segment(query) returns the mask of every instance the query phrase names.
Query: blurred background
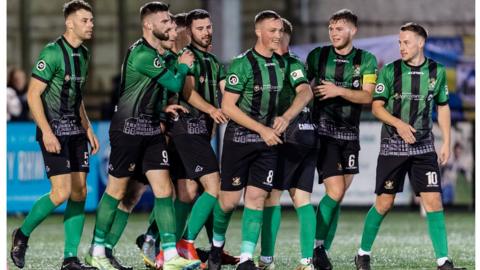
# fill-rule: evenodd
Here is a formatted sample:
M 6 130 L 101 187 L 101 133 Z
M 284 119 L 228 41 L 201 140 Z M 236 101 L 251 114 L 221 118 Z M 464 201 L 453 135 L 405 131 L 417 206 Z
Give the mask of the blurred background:
M 397 1 L 375 0 L 283 0 L 277 1 L 255 0 L 170 0 L 172 13 L 186 12 L 195 8 L 203 8 L 210 12 L 214 25 L 213 52 L 228 66 L 230 59 L 253 46 L 255 39 L 253 28 L 253 18 L 261 10 L 272 9 L 291 21 L 294 27 L 291 49 L 304 60 L 309 51 L 328 42 L 327 22 L 332 13 L 343 8 L 349 8 L 359 16 L 359 28 L 354 45 L 375 54 L 379 63 L 379 68 L 399 57 L 397 37 L 400 25 L 408 21 L 414 21 L 428 28 L 429 37 L 426 47 L 426 54 L 446 66 L 452 113 L 452 154 L 449 164 L 442 169 L 444 203 L 450 207 L 472 210 L 474 206 L 474 166 L 475 78 L 474 31 L 475 17 L 474 0 L 407 0 Z M 7 59 L 8 71 L 7 106 L 8 114 L 7 143 L 7 212 L 12 213 L 27 212 L 35 200 L 49 190 L 49 182 L 45 175 L 41 153 L 35 139 L 35 127 L 29 116 L 25 93 L 32 67 L 41 49 L 49 42 L 61 35 L 64 30 L 64 19 L 62 13 L 63 0 L 36 1 L 32 0 L 7 0 Z M 108 129 L 113 107 L 112 94 L 118 86 L 121 65 L 128 46 L 141 36 L 139 7 L 148 1 L 100 0 L 87 2 L 93 5 L 95 18 L 94 38 L 86 44 L 93 55 L 84 98 L 88 114 L 101 141 L 102 151 L 91 159 L 91 171 L 88 178 L 88 193 L 87 209 L 93 212 L 105 185 L 109 151 Z M 376 161 L 379 145 L 381 124 L 372 117 L 369 106 L 364 106 L 361 127 L 360 173 L 355 180 L 345 199 L 345 204 L 353 206 L 367 206 L 373 203 Z M 398 196 L 397 204 L 409 207 L 416 204 L 407 183 L 404 192 Z M 147 194 L 137 208 L 146 210 L 151 207 L 151 194 Z M 314 202 L 323 196 L 322 186 L 315 185 Z M 440 143 L 439 130 L 435 126 L 436 143 Z M 289 198 L 285 197 L 282 203 L 289 204 Z M 218 138 L 211 143 L 217 144 Z

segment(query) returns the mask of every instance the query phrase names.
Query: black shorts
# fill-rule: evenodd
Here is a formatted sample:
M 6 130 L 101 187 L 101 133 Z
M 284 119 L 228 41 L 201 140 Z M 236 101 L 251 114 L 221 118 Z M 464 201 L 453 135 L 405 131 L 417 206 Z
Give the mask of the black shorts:
M 42 137 L 38 138 L 39 143 L 43 157 L 47 176 L 49 178 L 53 176 L 75 172 L 89 172 L 89 158 L 88 141 L 84 133 L 79 135 L 65 136 L 58 136 L 57 138 L 61 146 L 61 150 L 59 154 L 47 152 L 43 142 Z
M 131 177 L 139 174 L 138 166 L 141 166 L 141 173 L 144 174 L 150 170 L 168 170 L 169 166 L 169 160 L 168 153 L 166 149 L 166 143 L 164 134 L 150 136 L 128 135 L 121 132 L 110 132 L 110 142 L 111 146 L 110 161 L 108 169 L 110 175 L 118 178 L 125 177 Z
M 350 174 L 359 174 L 358 157 L 360 147 L 359 140 L 353 141 L 341 140 L 325 136 L 320 136 L 320 148 L 317 161 L 317 166 L 319 177 L 319 182 L 322 183 L 324 179 L 334 176 Z
M 379 155 L 377 163 L 376 178 L 376 185 L 375 192 L 378 196 L 383 193 L 390 194 L 394 194 L 403 191 L 405 176 L 408 172 L 409 179 L 412 186 L 413 190 L 417 196 L 422 192 L 441 192 L 441 182 L 438 163 L 437 160 L 437 154 L 434 152 L 424 154 L 411 156 L 387 156 Z
M 229 140 L 224 140 L 221 171 L 221 191 L 239 191 L 249 185 L 257 187 L 266 191 L 270 192 L 273 186 L 274 174 L 276 169 L 278 153 L 276 147 L 270 147 L 263 143 L 236 143 Z
M 182 179 L 187 179 L 187 178 L 184 166 L 180 157 L 170 136 L 170 140 L 168 144 L 167 149 L 170 161 L 170 165 L 169 172 L 170 170 L 170 175 L 173 181 L 175 184 L 177 180 Z
M 210 143 L 210 137 L 201 135 L 177 135 L 172 137 L 175 149 L 176 149 L 184 167 L 186 179 L 198 179 L 203 176 L 211 173 L 219 171 L 218 161 Z
M 273 188 L 279 190 L 287 190 L 291 188 L 296 188 L 310 193 L 312 192 L 317 156 L 317 149 L 296 144 L 286 143 L 278 146 L 278 159 Z

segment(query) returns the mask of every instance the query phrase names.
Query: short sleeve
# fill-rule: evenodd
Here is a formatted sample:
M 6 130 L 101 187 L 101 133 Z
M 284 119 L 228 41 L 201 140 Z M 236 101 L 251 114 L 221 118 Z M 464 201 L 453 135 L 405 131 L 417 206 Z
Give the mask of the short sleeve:
M 369 53 L 364 53 L 365 57 L 364 61 L 365 65 L 363 67 L 362 76 L 363 76 L 362 80 L 363 84 L 375 84 L 377 80 L 377 62 L 376 58 L 373 54 Z
M 294 58 L 290 58 L 288 62 L 289 68 L 288 66 L 288 71 L 286 75 L 290 84 L 294 90 L 298 85 L 305 83 L 309 84 L 308 83 L 307 77 L 304 65 L 299 60 Z
M 243 62 L 241 58 L 237 58 L 233 60 L 233 61 L 227 73 L 226 78 L 226 82 L 225 91 L 226 91 L 238 94 L 242 93 L 244 91 L 248 76 L 247 77 L 246 70 L 247 70 L 245 66 L 250 64 Z
M 436 104 L 439 105 L 444 105 L 448 104 L 449 97 L 448 92 L 448 87 L 446 81 L 446 71 L 444 67 L 443 67 L 439 69 L 439 72 L 437 76 L 437 81 L 434 90 L 434 99 Z
M 374 93 L 373 94 L 373 100 L 382 100 L 386 102 L 387 102 L 393 92 L 393 84 L 391 78 L 391 70 L 390 65 L 388 65 L 383 68 L 380 72 L 378 77 L 377 82 Z
M 132 61 L 131 66 L 137 71 L 146 76 L 150 78 L 158 78 L 162 75 L 168 70 L 163 59 L 159 56 L 154 54 L 147 51 L 143 51 L 138 53 L 135 57 L 131 57 Z
M 316 74 L 317 74 L 318 62 L 319 48 L 313 50 L 308 54 L 306 62 L 306 70 L 308 82 L 315 78 Z
M 61 68 L 62 62 L 59 56 L 63 55 L 56 49 L 56 44 L 49 44 L 41 51 L 39 56 L 32 70 L 32 77 L 44 82 L 44 83 L 48 83 L 54 76 L 57 71 Z

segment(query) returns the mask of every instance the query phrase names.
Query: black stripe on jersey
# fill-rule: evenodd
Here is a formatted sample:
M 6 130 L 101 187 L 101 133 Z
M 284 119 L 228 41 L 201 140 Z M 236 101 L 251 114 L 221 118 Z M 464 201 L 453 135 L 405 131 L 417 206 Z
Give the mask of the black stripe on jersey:
M 356 49 L 356 53 L 353 59 L 353 63 L 352 61 L 354 72 L 357 66 L 360 68 L 361 66 L 362 61 L 362 57 L 363 51 L 360 49 Z M 360 73 L 356 76 L 352 76 L 352 89 L 359 90 L 363 89 L 362 88 L 362 82 Z M 356 87 L 354 86 L 354 82 L 357 81 L 358 81 L 358 86 Z
M 420 92 L 420 80 L 421 76 L 417 73 L 420 71 L 420 67 L 411 67 L 412 74 L 411 75 L 411 90 L 410 111 L 410 121 L 409 121 L 412 126 L 415 124 L 416 118 L 418 112 L 419 102 L 418 98 L 417 98 Z
M 254 56 L 252 50 L 251 50 L 246 54 L 248 61 L 249 61 L 252 68 L 254 79 L 253 85 L 254 87 L 253 95 L 252 100 L 252 106 L 250 111 L 250 115 L 256 120 L 257 120 L 257 118 L 260 114 L 261 109 L 262 93 L 263 84 L 262 73 L 259 67 L 259 65 Z M 257 90 L 254 89 L 259 89 Z
M 433 94 L 434 90 L 432 88 L 431 92 L 429 88 L 426 100 L 426 104 L 422 117 L 422 124 L 423 122 L 422 128 L 425 129 L 429 129 L 430 115 L 430 107 L 433 101 Z M 431 81 L 435 80 L 436 82 L 437 76 L 437 69 L 438 63 L 430 59 L 428 59 L 429 63 L 428 65 L 429 73 L 429 83 L 428 83 L 430 86 Z M 428 98 L 431 94 L 432 97 L 429 101 L 429 98 Z
M 273 117 L 276 116 L 276 102 L 278 82 L 275 69 L 275 65 L 268 65 L 268 68 L 267 66 L 269 76 L 270 86 L 271 87 L 269 97 L 269 102 L 267 114 L 267 120 L 266 122 L 267 126 L 271 126 Z M 272 64 L 273 62 L 273 57 L 268 59 L 266 59 L 267 64 Z M 273 87 L 273 92 L 272 90 Z
M 75 108 L 76 115 L 80 116 L 79 112 L 80 104 L 82 99 L 81 86 L 81 81 L 77 79 L 82 77 L 80 65 L 80 57 L 78 48 L 74 48 L 73 51 L 74 72 L 76 79 L 74 83 L 75 87 L 75 104 L 74 108 Z
M 345 62 L 341 61 L 337 62 L 336 61 L 335 67 L 334 80 L 336 85 L 339 85 L 336 83 L 340 83 L 344 82 L 345 64 Z M 337 98 L 331 99 L 328 101 L 330 104 L 335 103 L 339 104 L 332 109 L 335 111 L 333 115 L 337 116 L 335 120 L 337 122 L 345 122 L 340 120 L 343 113 L 343 106 L 342 106 L 345 102 L 339 97 L 335 97 Z M 345 58 L 338 55 L 337 54 L 337 58 L 343 59 Z
M 320 52 L 318 70 L 318 83 L 321 83 L 321 80 L 324 80 L 326 71 L 327 61 L 326 61 L 330 52 L 331 48 L 331 46 L 325 46 L 327 47 L 322 47 Z
M 205 83 L 206 80 L 204 80 L 204 83 L 208 86 L 209 94 L 209 103 L 213 105 L 215 104 L 215 94 L 214 92 L 216 88 L 215 86 L 211 84 L 213 81 L 213 73 L 211 60 L 209 57 L 207 61 L 206 59 L 204 62 L 206 69 L 206 73 L 208 80 L 208 84 Z
M 68 80 L 64 79 L 60 96 L 60 110 L 61 114 L 67 114 L 68 112 L 68 103 L 69 91 L 71 83 L 71 72 L 70 59 L 67 51 L 64 44 L 63 43 L 63 39 L 58 39 L 57 42 L 61 49 L 63 54 L 65 69 L 65 78 L 68 78 Z
M 393 116 L 398 117 L 396 118 L 401 118 L 401 104 L 402 84 L 402 69 L 401 64 L 402 64 L 401 60 L 398 60 L 393 63 L 394 67 L 394 91 L 393 112 Z

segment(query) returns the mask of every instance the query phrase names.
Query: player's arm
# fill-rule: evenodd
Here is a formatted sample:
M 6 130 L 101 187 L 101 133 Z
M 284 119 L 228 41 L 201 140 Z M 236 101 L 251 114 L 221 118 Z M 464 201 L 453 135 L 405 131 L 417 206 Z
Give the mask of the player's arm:
M 27 95 L 27 101 L 33 118 L 42 133 L 42 139 L 45 147 L 48 152 L 53 153 L 60 153 L 61 148 L 60 144 L 58 140 L 54 134 L 50 126 L 46 117 L 45 112 L 41 98 L 42 93 L 46 90 L 47 84 L 40 80 L 35 77 L 32 77 L 29 84 Z
M 258 122 L 251 118 L 240 109 L 236 104 L 241 94 L 226 91 L 222 101 L 222 111 L 231 119 L 240 125 L 245 127 L 259 134 L 264 140 L 266 144 L 270 146 L 283 143 L 282 142 L 279 137 L 280 135 L 277 131 Z
M 362 91 L 354 90 L 338 86 L 331 82 L 327 81 L 322 81 L 322 84 L 315 87 L 316 95 L 320 97 L 320 100 L 323 100 L 334 97 L 339 96 L 353 103 L 362 104 L 370 104 L 372 101 L 372 93 L 375 87 L 375 83 L 368 83 L 363 85 Z
M 441 165 L 445 165 L 447 162 L 450 155 L 451 125 L 451 118 L 450 109 L 448 104 L 445 105 L 439 106 L 438 107 L 438 124 L 441 131 L 442 135 L 443 142 L 441 147 L 439 160 Z
M 93 155 L 97 153 L 100 147 L 97 137 L 95 135 L 92 127 L 88 117 L 86 111 L 83 100 L 82 99 L 80 106 L 80 115 L 82 127 L 86 130 L 87 136 L 87 138 L 90 144 L 91 148 L 91 154 Z
M 206 101 L 202 97 L 195 89 L 195 83 L 194 76 L 188 76 L 185 80 L 184 88 L 183 91 L 183 95 L 185 99 L 190 104 L 197 109 L 205 113 L 209 114 L 212 119 L 217 123 L 225 123 L 228 121 L 226 117 L 222 112 L 221 109 L 217 108 Z
M 311 100 L 313 97 L 313 93 L 311 89 L 309 84 L 305 83 L 302 83 L 295 88 L 296 94 L 296 95 L 289 108 L 284 113 L 282 116 L 289 123 L 296 117 Z

